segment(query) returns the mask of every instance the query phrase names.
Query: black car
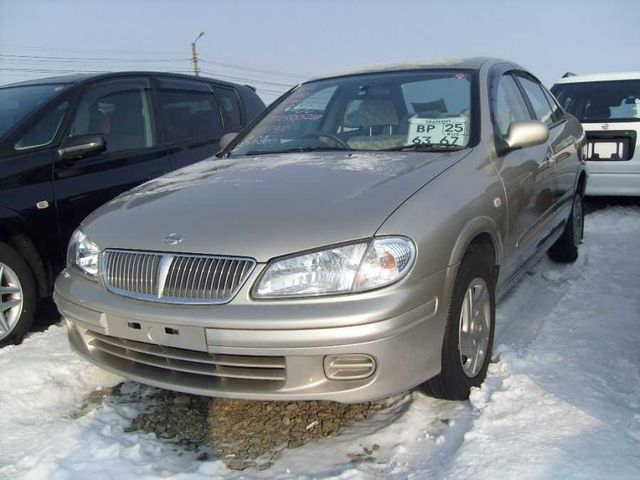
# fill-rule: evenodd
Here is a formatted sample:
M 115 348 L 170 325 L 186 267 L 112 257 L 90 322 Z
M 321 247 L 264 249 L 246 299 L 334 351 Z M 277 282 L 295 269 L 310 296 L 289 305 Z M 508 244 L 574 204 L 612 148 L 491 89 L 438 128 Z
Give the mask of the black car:
M 0 345 L 19 342 L 28 331 L 33 319 L 36 300 L 50 295 L 54 279 L 64 266 L 66 245 L 73 231 L 90 212 L 117 195 L 141 183 L 175 169 L 210 157 L 218 151 L 220 138 L 226 133 L 237 132 L 264 109 L 264 104 L 251 87 L 201 77 L 153 72 L 128 72 L 94 75 L 82 75 L 51 78 L 0 87 Z

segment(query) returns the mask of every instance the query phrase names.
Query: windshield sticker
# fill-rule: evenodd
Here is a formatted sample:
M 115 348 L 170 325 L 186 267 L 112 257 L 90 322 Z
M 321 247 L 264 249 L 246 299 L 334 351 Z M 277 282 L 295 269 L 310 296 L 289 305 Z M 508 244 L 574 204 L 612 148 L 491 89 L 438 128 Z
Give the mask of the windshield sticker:
M 299 112 L 295 112 L 291 113 L 287 113 L 272 115 L 271 118 L 276 121 L 316 121 L 321 119 L 324 115 L 321 113 Z
M 442 118 L 425 118 L 415 115 L 409 119 L 409 125 L 407 139 L 407 144 L 421 144 L 458 145 L 463 146 L 467 143 L 469 119 L 465 116 Z

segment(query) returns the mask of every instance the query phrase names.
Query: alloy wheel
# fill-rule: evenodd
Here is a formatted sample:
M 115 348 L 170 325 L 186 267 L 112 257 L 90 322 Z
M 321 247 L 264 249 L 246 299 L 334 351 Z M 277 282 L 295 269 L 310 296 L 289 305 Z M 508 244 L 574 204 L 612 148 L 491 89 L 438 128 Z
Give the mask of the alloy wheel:
M 10 334 L 17 324 L 22 312 L 23 306 L 23 292 L 21 284 L 17 275 L 8 265 L 0 262 L 0 339 L 3 339 Z
M 482 369 L 488 351 L 491 334 L 491 307 L 490 296 L 487 284 L 483 278 L 477 276 L 470 283 L 464 298 L 460 315 L 459 328 L 459 347 L 460 359 L 464 373 L 470 378 L 475 377 Z

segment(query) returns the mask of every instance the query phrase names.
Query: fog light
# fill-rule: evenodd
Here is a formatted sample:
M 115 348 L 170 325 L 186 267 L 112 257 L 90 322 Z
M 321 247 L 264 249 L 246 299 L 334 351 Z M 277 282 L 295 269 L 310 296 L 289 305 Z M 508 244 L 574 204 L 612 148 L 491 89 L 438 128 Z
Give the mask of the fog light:
M 329 355 L 324 358 L 324 369 L 326 377 L 332 380 L 355 380 L 367 378 L 375 372 L 376 366 L 374 358 L 368 355 L 362 354 L 346 354 L 344 355 Z

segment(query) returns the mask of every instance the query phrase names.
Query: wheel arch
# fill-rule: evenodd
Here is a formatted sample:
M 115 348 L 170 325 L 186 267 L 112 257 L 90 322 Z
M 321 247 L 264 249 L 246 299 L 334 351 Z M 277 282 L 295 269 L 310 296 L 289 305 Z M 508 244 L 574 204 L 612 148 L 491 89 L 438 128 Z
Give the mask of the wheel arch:
M 576 192 L 580 192 L 582 196 L 584 196 L 586 191 L 587 175 L 586 171 L 582 170 L 579 175 L 577 180 L 576 187 Z
M 449 261 L 449 266 L 455 266 L 459 264 L 467 253 L 472 248 L 477 248 L 487 256 L 494 272 L 495 280 L 497 281 L 499 270 L 502 263 L 503 253 L 503 246 L 497 226 L 493 219 L 486 217 L 477 217 L 468 223 L 461 231 L 453 247 Z M 455 274 L 450 283 L 451 285 L 455 279 Z M 457 273 L 457 268 L 452 269 Z
M 492 255 L 492 264 L 500 265 L 502 257 L 502 244 L 496 223 L 490 217 L 477 217 L 465 225 L 458 237 L 453 247 L 448 265 L 454 265 L 460 262 L 472 244 L 476 245 Z
M 4 242 L 16 250 L 26 261 L 31 269 L 35 279 L 39 296 L 42 297 L 47 296 L 50 289 L 50 281 L 42 257 L 35 244 L 28 233 L 29 230 L 24 219 L 14 212 L 0 207 L 0 242 Z

